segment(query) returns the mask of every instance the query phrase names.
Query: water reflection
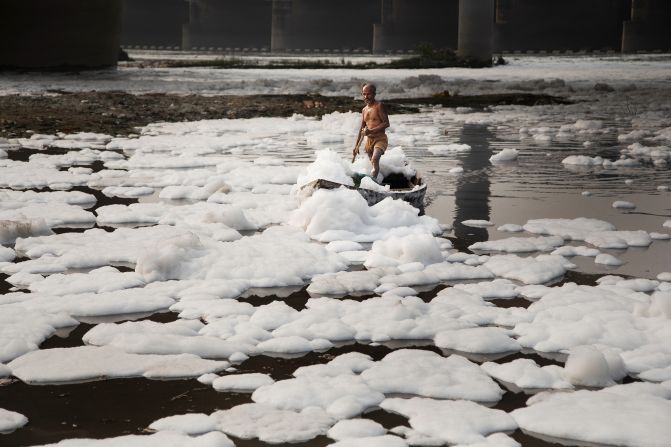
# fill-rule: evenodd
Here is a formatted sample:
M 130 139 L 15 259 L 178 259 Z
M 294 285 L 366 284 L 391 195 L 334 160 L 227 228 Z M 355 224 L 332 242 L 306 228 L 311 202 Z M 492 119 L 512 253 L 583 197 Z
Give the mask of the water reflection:
M 486 228 L 476 228 L 463 225 L 462 221 L 472 219 L 490 221 L 490 209 L 489 203 L 490 191 L 489 167 L 490 163 L 489 159 L 492 153 L 489 141 L 494 137 L 486 125 L 465 124 L 462 130 L 459 143 L 471 146 L 471 150 L 467 152 L 460 158 L 465 174 L 459 179 L 455 193 L 454 233 L 457 238 L 463 240 L 469 245 L 476 242 L 488 240 L 489 236 Z

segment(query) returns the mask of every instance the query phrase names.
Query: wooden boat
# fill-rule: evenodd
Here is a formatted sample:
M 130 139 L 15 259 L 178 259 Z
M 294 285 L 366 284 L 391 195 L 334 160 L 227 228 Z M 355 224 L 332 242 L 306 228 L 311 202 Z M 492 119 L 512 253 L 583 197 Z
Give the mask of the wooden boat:
M 323 179 L 318 179 L 308 183 L 301 188 L 302 192 L 306 195 L 311 195 L 312 191 L 319 189 L 336 189 L 342 187 L 357 190 L 366 200 L 370 207 L 389 197 L 393 199 L 405 201 L 417 208 L 422 212 L 424 211 L 424 199 L 427 187 L 420 177 L 416 176 L 411 179 L 406 179 L 402 174 L 391 174 L 383 179 L 381 184 L 390 186 L 389 191 L 380 191 L 363 188 L 359 186 L 362 176 L 358 176 L 353 178 L 355 185 L 353 186 L 327 180 Z

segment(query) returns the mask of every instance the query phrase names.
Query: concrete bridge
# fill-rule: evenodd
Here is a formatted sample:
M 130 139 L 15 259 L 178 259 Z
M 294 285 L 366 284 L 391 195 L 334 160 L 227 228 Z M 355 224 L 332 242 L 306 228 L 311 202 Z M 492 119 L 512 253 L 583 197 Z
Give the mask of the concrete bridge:
M 3 45 L 0 55 L 0 67 L 29 68 L 87 68 L 115 66 L 120 45 L 131 48 L 233 51 L 390 53 L 412 51 L 420 44 L 428 44 L 435 48 L 452 48 L 463 58 L 486 61 L 498 52 L 561 51 L 601 51 L 626 52 L 671 51 L 671 0 L 278 0 L 15 0 L 3 3 L 0 19 L 0 35 Z
M 178 26 L 183 25 L 182 49 L 260 49 L 278 52 L 293 51 L 353 51 L 379 53 L 414 51 L 420 43 L 426 43 L 436 48 L 460 49 L 463 54 L 472 54 L 476 39 L 482 51 L 489 46 L 491 28 L 491 52 L 574 51 L 626 51 L 671 51 L 671 0 L 348 0 L 162 0 L 171 4 L 185 3 L 190 5 L 190 12 L 180 17 L 173 15 L 171 20 Z M 125 33 L 122 38 L 123 45 L 134 46 L 156 45 L 131 39 Z M 123 0 L 134 5 L 149 4 L 160 0 Z

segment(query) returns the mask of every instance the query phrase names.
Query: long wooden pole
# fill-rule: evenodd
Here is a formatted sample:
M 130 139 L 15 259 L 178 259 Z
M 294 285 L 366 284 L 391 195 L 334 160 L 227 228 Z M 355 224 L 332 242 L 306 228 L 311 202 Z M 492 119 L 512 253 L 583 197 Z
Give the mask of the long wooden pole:
M 361 130 L 360 130 L 358 134 L 358 136 L 357 140 L 355 144 L 355 148 L 354 148 L 351 162 L 353 163 L 355 161 L 356 157 L 359 152 L 359 148 L 363 139 L 363 134 Z

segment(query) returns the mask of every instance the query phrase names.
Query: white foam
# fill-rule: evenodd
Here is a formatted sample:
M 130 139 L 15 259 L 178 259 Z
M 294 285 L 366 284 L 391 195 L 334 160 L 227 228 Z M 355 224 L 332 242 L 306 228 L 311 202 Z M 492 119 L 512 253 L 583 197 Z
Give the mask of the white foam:
M 515 237 L 491 241 L 478 242 L 469 246 L 469 250 L 492 251 L 497 251 L 511 253 L 521 253 L 537 251 L 550 251 L 564 243 L 563 237 L 555 236 L 543 236 L 535 238 L 519 238 Z
M 388 435 L 383 435 L 381 436 L 371 436 L 359 438 L 341 440 L 330 445 L 334 447 L 406 447 L 409 445 L 404 440 L 396 436 Z
M 436 155 L 440 155 L 452 153 L 467 152 L 471 150 L 471 146 L 467 144 L 451 143 L 453 144 L 436 145 L 432 145 L 427 148 L 428 151 Z
M 449 444 L 469 444 L 485 441 L 486 436 L 496 432 L 514 431 L 518 425 L 505 411 L 490 409 L 473 402 L 461 400 L 446 400 L 442 401 L 420 398 L 405 399 L 391 398 L 382 402 L 381 407 L 385 410 L 401 414 L 409 418 L 412 428 L 416 431 L 427 436 L 440 439 Z
M 343 420 L 338 422 L 328 431 L 327 435 L 335 441 L 353 438 L 360 438 L 376 436 L 381 436 L 386 433 L 386 429 L 381 425 L 369 419 L 351 419 L 347 420 Z
M 504 279 L 496 279 L 496 280 L 485 282 L 462 284 L 455 284 L 454 288 L 466 291 L 469 293 L 480 296 L 484 299 L 510 299 L 518 296 L 517 286 L 511 281 Z
M 102 190 L 103 194 L 109 197 L 134 198 L 150 195 L 154 193 L 154 188 L 148 187 L 107 187 Z
M 635 204 L 631 202 L 619 200 L 612 203 L 612 207 L 618 209 L 622 209 L 631 210 L 636 208 Z
M 527 284 L 541 284 L 562 276 L 570 266 L 563 257 L 552 255 L 540 255 L 535 258 L 524 258 L 513 255 L 498 255 L 490 258 L 483 266 L 488 269 L 498 276 L 509 279 L 517 280 Z
M 5 202 L 0 202 L 0 221 L 16 221 L 20 222 L 42 220 L 48 228 L 71 226 L 92 226 L 95 222 L 95 216 L 91 212 L 83 210 L 80 206 L 56 202 L 16 204 Z
M 494 225 L 492 222 L 485 220 L 469 219 L 471 220 L 465 220 L 461 222 L 464 225 L 472 227 L 481 228 L 492 226 Z
M 401 237 L 391 237 L 387 239 L 374 242 L 364 264 L 369 269 L 377 267 L 397 267 L 404 264 L 408 264 L 418 262 L 424 265 L 428 265 L 444 261 L 440 246 L 437 239 L 429 234 L 411 234 Z
M 508 352 L 515 352 L 521 349 L 520 345 L 513 339 L 509 336 L 510 331 L 504 329 L 492 327 L 481 327 L 477 328 L 469 328 L 437 332 L 434 342 L 439 347 L 463 352 L 489 354 Z
M 506 232 L 519 232 L 523 231 L 523 227 L 521 225 L 515 224 L 505 224 L 500 226 L 496 229 L 499 231 Z
M 204 325 L 196 320 L 180 320 L 169 323 L 159 323 L 151 321 L 131 321 L 117 324 L 111 323 L 105 323 L 99 324 L 87 332 L 82 338 L 85 343 L 96 346 L 110 346 L 129 353 L 146 354 L 177 355 L 183 353 L 193 354 L 203 358 L 220 359 L 227 358 L 236 352 L 244 351 L 249 352 L 255 352 L 253 346 L 223 340 L 217 337 L 202 335 L 198 332 Z
M 634 374 L 657 368 L 664 368 L 671 365 L 671 351 L 657 341 L 666 320 L 646 317 L 649 311 L 651 316 L 663 312 L 664 306 L 654 305 L 649 295 L 616 285 L 580 286 L 571 283 L 554 288 L 528 307 L 526 321 L 519 322 L 514 329 L 518 336 L 517 340 L 522 346 L 545 352 L 569 352 L 574 348 L 586 345 L 598 346 L 605 357 L 611 377 L 621 377 L 618 356 L 611 355 L 610 350 L 618 352 L 626 370 Z M 586 376 L 604 377 L 593 366 L 602 361 L 597 353 L 587 354 L 585 362 L 576 362 L 577 377 L 582 377 L 585 370 Z
M 379 362 L 364 371 L 361 376 L 371 387 L 386 394 L 393 393 L 399 393 L 443 399 L 466 399 L 484 402 L 494 402 L 500 399 L 503 392 L 477 365 L 458 355 L 452 355 L 446 358 L 429 351 L 402 349 L 389 354 Z
M 312 296 L 329 295 L 343 295 L 355 293 L 368 292 L 375 290 L 378 284 L 382 272 L 370 271 L 354 271 L 352 272 L 342 272 L 318 275 L 313 278 L 307 289 L 308 293 Z
M 103 267 L 112 264 L 135 264 L 140 256 L 154 246 L 172 238 L 189 237 L 187 231 L 168 226 L 157 226 L 145 228 L 132 229 L 126 228 L 120 228 L 112 232 L 107 232 L 101 229 L 93 229 L 80 233 L 66 233 L 49 236 L 32 237 L 18 240 L 15 248 L 25 253 L 30 260 L 17 263 L 8 268 L 2 269 L 6 273 L 15 273 L 21 271 L 25 271 L 29 273 L 62 273 L 68 270 Z
M 371 207 L 358 192 L 343 188 L 335 190 L 318 189 L 290 216 L 289 223 L 302 229 L 313 239 L 324 242 L 347 240 L 359 242 L 372 242 L 379 239 L 410 234 L 441 234 L 442 230 L 436 219 L 429 216 L 419 216 L 419 210 L 405 202 L 388 198 Z
M 24 218 L 20 218 L 17 220 L 0 220 L 0 244 L 13 244 L 17 238 L 24 238 L 32 236 L 37 236 L 54 234 L 43 218 L 30 219 Z
M 352 177 L 351 165 L 338 154 L 330 150 L 326 149 L 316 151 L 315 156 L 315 161 L 306 167 L 304 172 L 299 175 L 296 185 L 300 187 L 314 180 L 322 179 L 345 185 L 353 186 L 354 184 Z
M 496 153 L 489 158 L 490 161 L 495 164 L 498 163 L 502 163 L 509 162 L 517 160 L 520 152 L 516 149 L 506 148 L 497 153 Z
M 541 367 L 534 361 L 529 359 L 520 358 L 507 363 L 500 364 L 492 362 L 486 362 L 481 365 L 482 369 L 493 377 L 497 379 L 514 385 L 521 389 L 571 389 L 574 387 L 562 377 L 563 370 L 560 366 L 552 365 Z
M 584 246 L 573 246 L 567 245 L 558 248 L 551 252 L 552 255 L 557 255 L 565 257 L 581 256 L 588 257 L 595 257 L 599 255 L 600 251 L 596 249 Z
M 91 175 L 83 174 L 76 174 L 66 171 L 60 171 L 56 166 L 43 166 L 36 163 L 29 163 L 18 161 L 4 160 L 0 167 L 0 187 L 4 188 L 19 189 L 41 189 L 48 188 L 52 190 L 69 190 L 76 186 L 85 186 Z
M 25 416 L 19 413 L 0 408 L 0 434 L 8 433 L 20 428 L 26 424 L 28 420 Z
M 302 375 L 293 379 L 283 380 L 259 388 L 252 394 L 252 398 L 256 403 L 268 405 L 284 410 L 295 411 L 303 411 L 310 408 L 320 408 L 335 419 L 344 419 L 356 416 L 377 405 L 384 399 L 384 395 L 370 386 L 359 376 L 346 374 L 332 377 L 325 377 L 310 375 Z
M 188 414 L 176 415 L 162 418 L 153 422 L 149 425 L 149 429 L 159 431 L 168 431 L 181 433 L 192 436 L 199 435 L 217 430 L 218 422 L 214 417 L 201 413 L 190 413 Z
M 537 219 L 529 220 L 523 227 L 526 231 L 537 234 L 559 236 L 569 240 L 584 240 L 589 235 L 596 232 L 615 231 L 615 226 L 610 223 L 597 219 L 580 217 L 573 219 Z
M 34 292 L 47 293 L 51 295 L 65 295 L 87 293 L 87 292 L 102 293 L 145 286 L 145 282 L 136 272 L 121 272 L 117 269 L 113 267 L 102 267 L 93 270 L 88 273 L 53 274 L 34 282 L 29 283 L 29 289 Z
M 161 431 L 157 433 L 148 435 L 128 435 L 103 439 L 93 439 L 83 438 L 67 439 L 51 445 L 61 447 L 81 447 L 82 445 L 99 447 L 235 447 L 234 443 L 226 436 L 220 432 L 211 432 L 195 437 L 185 434 L 169 431 Z
M 171 355 L 148 355 L 128 354 L 114 348 L 107 347 L 81 346 L 72 348 L 57 348 L 30 352 L 12 361 L 8 365 L 14 375 L 27 383 L 48 383 L 71 382 L 140 376 L 159 379 L 196 377 L 206 373 L 222 370 L 228 366 L 227 362 L 204 360 L 191 354 Z M 43 364 L 48 364 L 50 368 L 44 369 Z
M 589 391 L 583 390 L 570 393 L 557 393 L 538 397 L 533 404 L 525 408 L 514 410 L 511 415 L 523 430 L 554 437 L 575 441 L 617 445 L 645 446 L 664 445 L 671 437 L 671 429 L 666 422 L 671 412 L 671 401 L 644 394 L 630 394 L 624 395 L 613 393 L 606 389 L 599 391 Z M 585 430 L 586 424 L 591 429 Z M 619 411 L 625 407 L 627 411 Z
M 624 262 L 618 258 L 610 254 L 605 253 L 601 253 L 596 256 L 594 262 L 598 264 L 602 264 L 616 267 L 624 264 Z
M 288 336 L 276 336 L 273 338 L 262 342 L 257 345 L 257 347 L 261 352 L 280 354 L 295 354 L 309 352 L 315 350 L 324 350 L 333 347 L 333 344 L 329 341 L 323 338 L 310 340 L 296 335 L 292 335 Z
M 298 377 L 304 375 L 314 375 L 326 377 L 331 377 L 343 374 L 359 374 L 375 364 L 370 356 L 356 352 L 349 352 L 351 353 L 342 354 L 325 364 L 318 364 L 301 367 L 294 371 L 293 376 Z
M 620 230 L 622 231 L 605 231 L 592 233 L 586 236 L 584 240 L 598 248 L 607 249 L 622 249 L 632 247 L 647 247 L 652 243 L 652 239 L 648 233 L 642 230 L 628 231 Z
M 260 373 L 250 373 L 246 374 L 240 374 L 223 376 L 214 380 L 212 384 L 213 388 L 217 391 L 250 392 L 251 392 L 262 386 L 271 384 L 275 381 L 268 375 Z
M 610 372 L 608 364 L 605 357 L 599 350 L 592 346 L 578 346 L 571 349 L 564 370 L 564 376 L 568 381 L 574 385 L 588 386 L 593 387 L 606 387 L 614 384 Z
M 48 312 L 26 309 L 19 305 L 26 294 L 20 294 L 15 296 L 18 304 L 13 305 L 10 300 L 13 296 L 4 295 L 3 299 L 7 301 L 3 306 L 3 310 L 0 314 L 0 362 L 6 362 L 38 348 L 39 344 L 55 333 L 57 329 L 76 326 L 78 321 L 62 312 Z
M 63 203 L 71 205 L 77 205 L 81 207 L 88 208 L 96 203 L 96 199 L 94 195 L 78 191 L 21 191 L 16 191 L 8 189 L 2 189 L 0 192 L 0 201 L 3 203 L 2 208 L 8 208 L 13 206 L 9 203 L 16 205 L 20 203 L 26 204 L 47 203 Z
M 317 274 L 342 270 L 347 267 L 342 258 L 318 245 L 310 243 L 302 232 L 290 227 L 272 227 L 260 235 L 231 242 L 212 242 L 199 238 L 193 234 L 167 240 L 145 251 L 137 261 L 136 271 L 142 275 L 146 281 L 193 278 L 200 279 L 241 279 L 249 281 L 249 286 L 260 287 L 302 285 L 305 280 Z
M 299 412 L 279 409 L 266 405 L 256 403 L 239 405 L 227 410 L 216 411 L 211 415 L 218 420 L 220 430 L 236 438 L 247 439 L 257 438 L 261 441 L 276 444 L 287 442 L 297 442 L 306 441 L 325 434 L 335 421 L 320 408 L 311 407 Z
M 10 248 L 6 247 L 0 246 L 0 263 L 6 262 L 10 262 L 14 260 L 16 256 L 16 254 L 14 250 Z

